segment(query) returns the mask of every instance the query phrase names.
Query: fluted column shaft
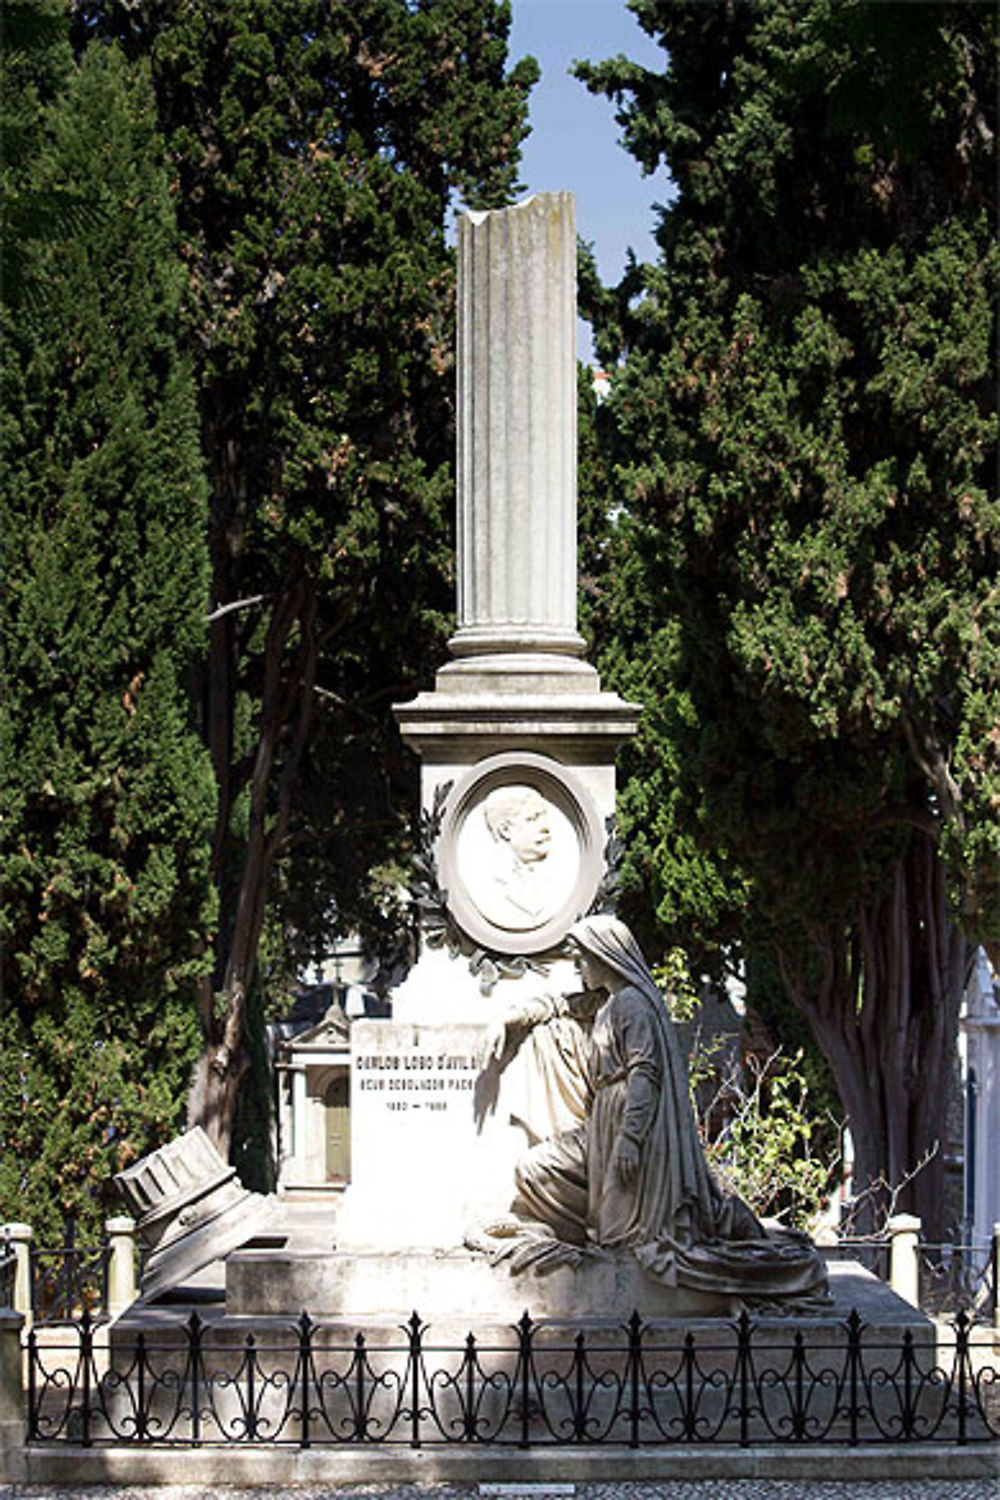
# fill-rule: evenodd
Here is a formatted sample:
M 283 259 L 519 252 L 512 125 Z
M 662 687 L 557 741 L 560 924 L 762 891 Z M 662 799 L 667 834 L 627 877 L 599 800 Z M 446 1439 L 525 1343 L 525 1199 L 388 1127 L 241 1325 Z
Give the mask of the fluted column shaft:
M 464 215 L 459 225 L 458 410 L 458 629 L 450 644 L 453 656 L 537 652 L 581 655 L 583 648 L 576 621 L 576 245 L 572 194 L 547 192 L 509 209 Z

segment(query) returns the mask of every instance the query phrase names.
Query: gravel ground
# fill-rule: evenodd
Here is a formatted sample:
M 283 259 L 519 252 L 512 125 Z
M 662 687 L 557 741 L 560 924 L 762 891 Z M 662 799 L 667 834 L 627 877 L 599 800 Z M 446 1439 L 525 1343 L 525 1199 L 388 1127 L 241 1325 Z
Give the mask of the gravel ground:
M 260 1500 L 264 1497 L 288 1496 L 292 1500 L 1000 1500 L 1000 1476 L 995 1480 L 903 1480 L 858 1482 L 778 1480 L 762 1479 L 560 1484 L 420 1485 L 270 1486 L 252 1489 L 193 1486 L 84 1486 L 76 1488 L 29 1485 L 0 1486 L 0 1500 L 220 1500 Z

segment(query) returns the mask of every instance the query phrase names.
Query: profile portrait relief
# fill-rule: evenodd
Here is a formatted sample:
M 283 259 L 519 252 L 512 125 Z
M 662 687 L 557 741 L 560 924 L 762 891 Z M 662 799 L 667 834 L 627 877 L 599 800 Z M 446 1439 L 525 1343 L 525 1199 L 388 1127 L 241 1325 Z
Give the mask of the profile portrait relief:
M 515 780 L 487 788 L 471 805 L 459 836 L 459 864 L 465 895 L 483 921 L 494 929 L 512 934 L 528 934 L 549 923 L 570 894 L 579 869 L 579 840 L 565 812 L 536 785 Z
M 540 952 L 558 941 L 571 921 L 591 902 L 601 871 L 602 829 L 585 793 L 566 768 L 531 752 L 509 752 L 476 765 L 452 793 L 443 823 L 437 856 L 450 910 L 461 929 L 487 950 L 514 954 Z
M 482 815 L 491 839 L 482 880 L 478 884 L 477 903 L 486 919 L 500 926 L 514 929 L 534 926 L 546 918 L 552 905 L 552 889 L 546 866 L 552 843 L 553 808 L 535 787 L 514 784 L 495 788 L 482 802 Z

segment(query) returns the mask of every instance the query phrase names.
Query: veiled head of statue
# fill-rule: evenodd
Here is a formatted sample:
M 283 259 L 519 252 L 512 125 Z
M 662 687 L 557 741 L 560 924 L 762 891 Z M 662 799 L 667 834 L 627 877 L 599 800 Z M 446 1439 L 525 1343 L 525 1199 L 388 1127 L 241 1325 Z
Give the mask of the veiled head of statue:
M 581 919 L 570 928 L 568 936 L 577 950 L 594 958 L 620 978 L 654 996 L 658 996 L 658 990 L 640 949 L 630 929 L 616 918 L 604 914 Z

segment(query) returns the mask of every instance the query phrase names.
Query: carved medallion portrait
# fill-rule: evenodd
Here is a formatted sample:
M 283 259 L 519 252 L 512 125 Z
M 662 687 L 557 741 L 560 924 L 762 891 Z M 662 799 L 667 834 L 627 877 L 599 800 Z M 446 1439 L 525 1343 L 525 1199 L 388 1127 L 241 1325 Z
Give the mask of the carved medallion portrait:
M 438 859 L 449 908 L 460 927 L 479 944 L 502 953 L 535 953 L 554 945 L 591 901 L 601 876 L 602 831 L 588 795 L 566 768 L 542 756 L 514 752 L 479 763 L 451 793 L 443 824 Z

